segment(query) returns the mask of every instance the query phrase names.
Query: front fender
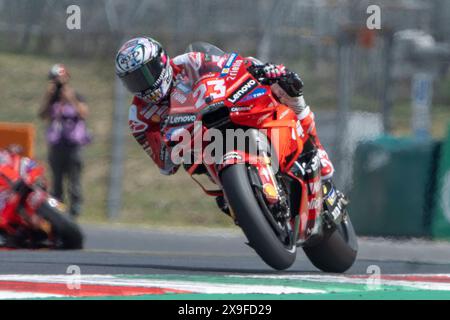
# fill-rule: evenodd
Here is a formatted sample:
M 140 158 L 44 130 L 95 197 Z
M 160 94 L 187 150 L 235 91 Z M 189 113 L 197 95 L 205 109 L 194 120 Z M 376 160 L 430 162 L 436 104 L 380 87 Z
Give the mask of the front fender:
M 234 141 L 232 148 L 227 148 L 225 153 L 222 158 L 220 163 L 217 164 L 217 170 L 219 173 L 228 166 L 232 165 L 245 163 L 252 165 L 263 165 L 266 163 L 271 162 L 271 147 L 270 143 L 266 135 L 256 129 L 248 129 L 245 133 L 244 137 L 238 137 L 246 139 L 244 144 L 242 145 L 235 146 Z

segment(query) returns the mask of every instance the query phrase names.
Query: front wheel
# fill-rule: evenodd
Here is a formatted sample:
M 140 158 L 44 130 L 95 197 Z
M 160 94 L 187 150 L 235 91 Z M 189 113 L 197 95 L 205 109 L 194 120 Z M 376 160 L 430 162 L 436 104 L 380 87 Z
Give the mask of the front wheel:
M 83 247 L 83 236 L 81 231 L 78 225 L 74 222 L 66 215 L 62 214 L 57 208 L 51 205 L 47 202 L 44 202 L 42 206 L 37 210 L 37 214 L 41 216 L 45 220 L 50 223 L 52 230 L 53 235 L 53 239 L 54 244 L 57 249 L 73 250 L 82 249 Z
M 348 270 L 352 266 L 356 259 L 358 248 L 357 240 L 355 232 L 349 216 L 346 213 L 341 223 L 329 231 L 325 229 L 323 239 L 318 244 L 308 247 L 304 247 L 303 249 L 311 262 L 319 269 L 325 272 L 342 273 Z
M 230 206 L 235 214 L 238 223 L 249 241 L 250 245 L 267 264 L 273 268 L 279 270 L 283 270 L 289 268 L 294 262 L 296 258 L 296 245 L 291 241 L 282 241 L 267 219 L 251 185 L 247 165 L 243 164 L 237 164 L 225 168 L 221 174 L 221 180 L 224 191 Z

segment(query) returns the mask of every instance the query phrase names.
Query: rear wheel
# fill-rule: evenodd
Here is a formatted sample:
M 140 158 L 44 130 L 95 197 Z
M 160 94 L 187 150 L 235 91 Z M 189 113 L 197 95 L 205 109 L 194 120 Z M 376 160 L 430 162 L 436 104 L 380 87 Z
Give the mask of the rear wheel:
M 325 272 L 341 273 L 346 271 L 352 266 L 356 259 L 358 248 L 357 240 L 355 232 L 349 216 L 346 213 L 345 216 L 340 224 L 328 231 L 324 231 L 325 234 L 322 240 L 316 245 L 302 248 L 312 263 L 319 269 Z
M 83 236 L 79 227 L 79 226 L 66 215 L 61 213 L 58 209 L 51 205 L 46 201 L 37 211 L 38 215 L 50 223 L 54 237 L 54 241 L 56 249 L 74 250 L 83 248 Z
M 283 231 L 283 227 L 289 229 L 286 220 L 286 225 L 280 224 L 280 228 L 274 228 L 272 223 L 267 219 L 267 208 L 263 207 L 251 184 L 247 165 L 243 164 L 237 164 L 225 168 L 221 174 L 222 183 L 228 202 L 234 213 L 238 223 L 249 241 L 250 245 L 267 264 L 273 268 L 279 270 L 283 270 L 289 268 L 294 262 L 296 258 L 296 245 Z

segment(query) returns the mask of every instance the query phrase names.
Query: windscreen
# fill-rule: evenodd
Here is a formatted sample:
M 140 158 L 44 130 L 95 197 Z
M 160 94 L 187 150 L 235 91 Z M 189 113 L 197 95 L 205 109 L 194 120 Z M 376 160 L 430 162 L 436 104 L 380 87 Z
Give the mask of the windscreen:
M 230 55 L 217 47 L 207 42 L 196 42 L 189 44 L 184 53 L 201 53 L 204 55 L 190 55 L 189 59 L 182 62 L 185 63 L 186 79 L 182 82 L 192 88 L 203 75 L 213 72 L 221 72 L 229 56 Z
M 206 42 L 195 42 L 188 45 L 185 51 L 185 53 L 194 52 L 201 52 L 209 55 L 222 56 L 226 55 L 226 53 L 218 47 Z

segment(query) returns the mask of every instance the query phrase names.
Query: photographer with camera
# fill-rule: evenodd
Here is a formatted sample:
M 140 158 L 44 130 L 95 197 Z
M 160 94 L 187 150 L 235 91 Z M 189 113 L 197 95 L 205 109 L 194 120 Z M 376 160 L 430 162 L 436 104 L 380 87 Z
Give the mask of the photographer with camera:
M 84 98 L 80 95 L 68 84 L 70 76 L 65 66 L 61 64 L 55 64 L 49 72 L 49 84 L 45 94 L 43 103 L 39 111 L 40 118 L 48 120 L 49 124 L 46 135 L 46 139 L 49 147 L 48 158 L 49 163 L 52 173 L 52 193 L 54 197 L 63 202 L 63 185 L 64 177 L 68 177 L 68 191 L 70 199 L 70 213 L 72 217 L 77 217 L 81 210 L 82 197 L 81 184 L 81 174 L 83 165 L 82 154 L 82 147 L 90 142 L 91 138 L 86 126 L 86 119 L 88 115 L 88 107 Z

